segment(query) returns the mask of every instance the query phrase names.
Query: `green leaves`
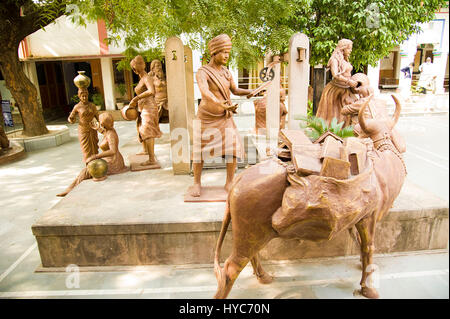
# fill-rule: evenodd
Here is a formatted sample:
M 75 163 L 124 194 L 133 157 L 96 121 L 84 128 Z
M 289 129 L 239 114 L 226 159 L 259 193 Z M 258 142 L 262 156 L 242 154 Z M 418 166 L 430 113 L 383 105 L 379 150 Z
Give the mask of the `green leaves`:
M 205 52 L 208 40 L 221 33 L 228 33 L 233 39 L 233 48 L 231 53 L 232 63 L 243 67 L 252 65 L 262 58 L 269 50 L 275 54 L 286 53 L 290 37 L 297 32 L 302 32 L 309 36 L 311 45 L 310 58 L 310 65 L 326 64 L 339 39 L 346 38 L 353 40 L 354 46 L 350 60 L 355 67 L 370 64 L 374 65 L 394 47 L 418 30 L 417 22 L 431 21 L 434 17 L 434 12 L 442 5 L 446 5 L 446 0 L 423 0 L 423 5 L 404 0 L 393 1 L 377 0 L 352 1 L 348 0 L 232 0 L 221 1 L 213 0 L 83 0 L 68 0 L 67 3 L 76 4 L 85 17 L 89 20 L 104 19 L 110 32 L 110 42 L 124 41 L 127 46 L 138 50 L 150 46 L 162 50 L 166 39 L 171 36 L 182 36 L 192 48 Z M 48 2 L 56 2 L 56 0 L 40 0 Z
M 338 123 L 336 118 L 333 118 L 329 126 L 325 120 L 319 117 L 313 116 L 299 116 L 294 119 L 302 121 L 306 123 L 300 123 L 300 127 L 305 129 L 305 133 L 311 138 L 315 140 L 328 131 L 333 133 L 342 138 L 354 136 L 353 131 L 353 127 L 351 126 L 344 127 L 344 122 Z

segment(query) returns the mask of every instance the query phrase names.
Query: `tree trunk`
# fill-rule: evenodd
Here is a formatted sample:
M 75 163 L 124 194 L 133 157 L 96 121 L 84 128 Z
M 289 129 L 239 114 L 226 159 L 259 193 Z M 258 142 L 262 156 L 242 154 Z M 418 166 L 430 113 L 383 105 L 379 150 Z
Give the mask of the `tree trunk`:
M 316 114 L 318 108 L 322 93 L 326 85 L 326 68 L 321 67 L 323 68 L 313 68 L 313 87 L 314 91 L 313 96 L 313 113 Z
M 43 116 L 42 109 L 38 100 L 37 92 L 36 88 L 24 73 L 21 63 L 18 57 L 18 46 L 3 46 L 0 56 L 0 69 L 5 80 L 6 85 L 16 102 L 22 117 L 23 127 L 23 135 L 30 136 L 36 136 L 48 133 Z

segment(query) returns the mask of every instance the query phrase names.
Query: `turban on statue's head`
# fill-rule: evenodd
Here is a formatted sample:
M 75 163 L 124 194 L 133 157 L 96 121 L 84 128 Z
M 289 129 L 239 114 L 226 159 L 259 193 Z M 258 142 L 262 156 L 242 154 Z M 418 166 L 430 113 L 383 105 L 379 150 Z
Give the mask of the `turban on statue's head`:
M 209 41 L 208 45 L 208 49 L 209 51 L 211 56 L 221 51 L 226 49 L 230 50 L 232 47 L 231 39 L 228 35 L 224 34 L 220 34 L 222 35 L 217 36 Z

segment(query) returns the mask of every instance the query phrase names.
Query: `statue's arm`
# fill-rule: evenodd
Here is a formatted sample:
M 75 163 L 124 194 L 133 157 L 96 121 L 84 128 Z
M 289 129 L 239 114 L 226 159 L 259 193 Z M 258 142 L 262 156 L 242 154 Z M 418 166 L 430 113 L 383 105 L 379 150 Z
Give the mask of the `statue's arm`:
M 356 87 L 357 83 L 357 82 L 351 79 L 351 77 L 348 77 L 340 73 L 339 72 L 339 63 L 336 59 L 332 59 L 330 62 L 330 69 L 333 79 L 335 79 L 342 83 L 344 83 L 350 86 L 351 87 Z
M 361 99 L 351 104 L 344 105 L 342 109 L 341 110 L 341 114 L 344 115 L 351 115 L 358 114 L 360 108 L 364 101 L 366 101 L 366 99 Z
M 147 90 L 135 96 L 130 102 L 130 107 L 136 107 L 139 100 L 150 96 L 155 96 L 155 89 L 153 81 L 149 75 L 146 75 L 143 79 L 145 85 L 147 89 Z
M 115 155 L 118 151 L 118 138 L 115 136 L 108 136 L 107 138 L 109 149 L 98 154 L 96 154 L 88 158 L 87 162 L 89 162 L 93 160 L 107 157 L 111 157 Z
M 99 119 L 99 113 L 96 106 L 95 107 L 95 103 L 94 105 L 92 102 L 91 107 L 93 107 L 94 113 L 94 118 L 98 121 L 96 122 L 100 122 Z
M 144 83 L 146 86 L 147 90 L 144 92 L 137 95 L 138 99 L 140 99 L 148 97 L 153 95 L 154 97 L 155 93 L 155 89 L 154 85 L 153 80 L 150 76 L 146 76 L 145 78 L 144 76 Z
M 73 124 L 74 122 L 75 124 L 76 115 L 78 112 L 78 104 L 76 104 L 70 114 L 68 118 L 68 122 Z
M 231 74 L 229 75 L 231 76 L 230 83 L 230 90 L 233 94 L 238 96 L 249 95 L 254 90 L 248 89 L 243 89 L 238 87 L 235 83 Z

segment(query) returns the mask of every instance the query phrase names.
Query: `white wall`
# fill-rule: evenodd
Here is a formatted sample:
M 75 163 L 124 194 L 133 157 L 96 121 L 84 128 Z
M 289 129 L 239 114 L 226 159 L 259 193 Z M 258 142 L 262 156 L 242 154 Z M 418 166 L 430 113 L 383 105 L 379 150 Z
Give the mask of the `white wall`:
M 12 102 L 15 101 L 10 92 L 7 88 L 5 82 L 5 80 L 0 80 L 0 90 L 2 98 L 2 100 L 10 100 L 12 104 Z
M 43 57 L 56 57 L 73 56 L 96 55 L 100 55 L 99 37 L 97 23 L 91 23 L 84 27 L 78 26 L 72 23 L 66 16 L 62 16 L 43 30 L 39 30 L 27 37 L 28 41 L 29 49 L 32 58 Z

